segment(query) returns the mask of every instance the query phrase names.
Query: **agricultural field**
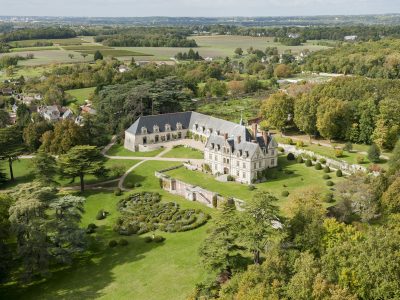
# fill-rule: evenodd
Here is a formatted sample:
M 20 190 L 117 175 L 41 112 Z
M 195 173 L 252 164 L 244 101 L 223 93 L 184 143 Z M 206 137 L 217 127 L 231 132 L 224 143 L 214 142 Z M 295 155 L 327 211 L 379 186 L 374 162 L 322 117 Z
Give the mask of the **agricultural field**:
M 53 43 L 53 45 L 65 46 L 66 45 L 79 45 L 87 42 L 82 39 L 78 37 L 77 38 L 57 39 L 41 39 L 29 40 L 13 41 L 9 43 L 12 47 L 16 48 L 29 47 L 34 47 L 39 44 L 49 43 Z
M 90 98 L 90 96 L 94 93 L 95 89 L 95 87 L 91 87 L 87 88 L 84 88 L 80 89 L 68 90 L 64 92 L 72 96 L 76 100 L 75 104 L 79 105 L 83 105 L 85 100 Z
M 40 47 L 29 47 L 17 48 L 13 48 L 12 47 L 11 52 L 19 52 L 36 51 L 44 51 L 55 50 L 59 50 L 61 49 L 57 46 L 42 46 Z

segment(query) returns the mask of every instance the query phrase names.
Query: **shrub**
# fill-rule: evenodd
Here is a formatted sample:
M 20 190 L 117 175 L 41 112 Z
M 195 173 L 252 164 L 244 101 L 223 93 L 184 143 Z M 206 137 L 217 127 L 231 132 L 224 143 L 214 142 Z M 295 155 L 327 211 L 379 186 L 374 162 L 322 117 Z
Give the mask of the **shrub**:
M 96 220 L 102 220 L 106 218 L 107 214 L 107 212 L 102 209 L 100 210 L 99 210 L 96 216 Z
M 347 142 L 343 148 L 343 150 L 348 151 L 346 152 L 351 152 L 353 148 L 353 146 L 351 142 Z
M 326 174 L 324 174 L 323 176 L 323 180 L 324 179 L 326 180 L 331 179 L 330 175 Z
M 295 157 L 293 153 L 289 152 L 287 156 L 287 160 L 291 161 L 295 160 Z
M 88 224 L 86 231 L 87 234 L 91 234 L 95 232 L 95 230 L 97 227 L 98 226 L 93 223 L 89 223 L 91 224 Z
M 364 156 L 360 155 L 359 154 L 356 158 L 357 163 L 359 164 L 363 164 L 365 161 L 365 160 Z
M 304 162 L 302 157 L 300 154 L 296 159 L 297 162 L 299 163 L 303 163 Z
M 115 164 L 110 167 L 110 173 L 112 177 L 120 177 L 125 173 L 125 169 L 124 165 L 120 164 Z
M 376 163 L 378 163 L 380 160 L 380 156 L 381 152 L 378 146 L 374 143 L 369 147 L 368 152 L 368 158 L 371 162 Z
M 297 141 L 296 144 L 296 146 L 300 148 L 304 147 L 304 142 L 302 141 Z
M 325 173 L 330 173 L 331 171 L 329 166 L 325 166 L 323 170 Z
M 293 145 L 293 140 L 290 138 L 286 138 L 285 141 L 286 144 Z
M 309 159 L 307 159 L 305 163 L 305 164 L 307 167 L 311 167 L 312 165 L 312 161 Z
M 122 194 L 122 192 L 120 188 L 116 188 L 114 191 L 114 195 L 117 196 L 121 196 Z
M 326 203 L 330 203 L 334 202 L 334 197 L 333 193 L 329 193 L 325 194 L 325 195 L 323 199 Z
M 326 159 L 325 158 L 321 158 L 320 160 L 319 158 L 319 162 L 322 164 L 326 164 Z
M 342 177 L 343 175 L 342 171 L 339 169 L 336 171 L 336 176 L 338 177 Z
M 248 188 L 249 191 L 252 191 L 256 189 L 257 188 L 253 185 L 249 185 Z
M 227 177 L 227 181 L 234 181 L 235 180 L 233 176 L 232 175 L 228 175 Z
M 125 239 L 120 239 L 118 243 L 120 246 L 127 246 L 128 245 L 128 241 Z
M 289 192 L 287 191 L 282 191 L 281 196 L 286 197 L 290 196 L 289 195 Z
M 214 195 L 212 199 L 212 204 L 214 208 L 217 208 L 218 204 L 218 199 L 216 195 Z
M 339 158 L 343 156 L 343 150 L 341 149 L 335 149 L 335 157 Z
M 332 186 L 335 184 L 331 181 L 327 181 L 326 184 L 328 186 Z
M 310 159 L 312 159 L 312 161 L 316 162 L 317 161 L 317 157 L 315 156 L 314 156 Z
M 144 242 L 149 243 L 153 241 L 152 237 L 148 236 L 147 236 L 145 237 L 144 238 Z
M 118 245 L 117 241 L 113 240 L 110 240 L 108 245 L 109 245 L 110 248 L 113 248 L 117 246 Z
M 162 236 L 155 236 L 153 239 L 154 242 L 156 243 L 160 243 L 164 241 L 166 239 Z
M 315 164 L 315 169 L 317 170 L 321 170 L 322 169 L 321 162 L 320 164 L 319 162 Z
M 284 152 L 284 148 L 282 147 L 278 147 L 277 150 L 282 153 Z

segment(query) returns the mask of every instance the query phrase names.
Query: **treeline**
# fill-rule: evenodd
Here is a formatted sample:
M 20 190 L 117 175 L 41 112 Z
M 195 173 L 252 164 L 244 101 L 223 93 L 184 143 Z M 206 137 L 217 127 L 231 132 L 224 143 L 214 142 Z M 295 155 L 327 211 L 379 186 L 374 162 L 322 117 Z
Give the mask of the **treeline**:
M 331 26 L 301 26 L 253 27 L 247 27 L 227 25 L 207 25 L 205 26 L 194 26 L 192 29 L 200 32 L 204 31 L 212 33 L 251 36 L 288 37 L 289 34 L 299 34 L 301 38 L 308 40 L 333 40 L 342 41 L 345 36 L 353 35 L 357 35 L 357 39 L 363 41 L 374 40 L 378 40 L 384 37 L 400 37 L 400 25 L 353 25 Z
M 275 38 L 274 41 L 279 42 L 284 45 L 289 46 L 297 46 L 301 45 L 306 42 L 306 39 L 302 38 L 298 37 L 300 38 L 280 37 L 282 38 Z
M 145 35 L 141 34 L 134 34 L 130 35 L 124 34 L 117 34 L 119 35 L 105 36 L 103 35 L 95 37 L 95 42 L 100 42 L 106 46 L 117 47 L 198 47 L 195 41 L 191 39 L 188 39 L 184 36 L 173 34 L 162 35 L 160 34 Z
M 76 37 L 76 32 L 72 29 L 61 27 L 48 27 L 44 28 L 36 28 L 22 29 L 10 32 L 3 35 L 0 39 L 1 40 L 6 42 L 24 40 L 40 39 L 65 38 L 69 38 Z
M 289 127 L 296 127 L 307 134 L 315 136 L 320 136 L 332 140 L 341 140 L 368 144 L 375 143 L 382 149 L 393 149 L 400 133 L 400 80 L 369 79 L 358 77 L 342 77 L 321 85 L 303 85 L 292 87 L 291 94 L 279 93 L 272 96 L 265 102 L 262 108 L 262 114 L 270 126 L 283 130 Z
M 193 49 L 191 49 L 187 52 L 178 52 L 175 56 L 176 59 L 179 60 L 202 60 L 204 59 L 200 56 L 198 51 L 195 52 Z
M 389 78 L 391 79 L 400 78 L 400 57 L 398 51 L 400 44 L 400 40 L 392 39 L 384 39 L 386 40 L 349 44 L 345 44 L 339 47 L 316 52 L 309 56 L 306 61 L 305 69 L 309 71 L 349 74 L 371 77 L 372 78 Z

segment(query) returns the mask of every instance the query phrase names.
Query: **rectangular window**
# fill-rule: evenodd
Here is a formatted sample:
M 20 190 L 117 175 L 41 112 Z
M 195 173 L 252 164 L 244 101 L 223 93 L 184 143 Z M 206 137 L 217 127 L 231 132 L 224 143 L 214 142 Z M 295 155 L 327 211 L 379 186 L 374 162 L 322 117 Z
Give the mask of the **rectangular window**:
M 243 163 L 243 168 L 246 168 L 246 163 Z
M 256 163 L 253 163 L 254 169 L 256 169 Z
M 273 167 L 274 163 L 274 159 L 271 159 L 271 164 Z
M 246 176 L 246 174 L 247 173 L 243 172 L 242 176 L 245 180 Z
M 262 162 L 260 160 L 259 164 L 259 168 L 261 168 Z
M 236 163 L 237 168 L 238 167 L 239 167 L 240 162 L 238 160 Z

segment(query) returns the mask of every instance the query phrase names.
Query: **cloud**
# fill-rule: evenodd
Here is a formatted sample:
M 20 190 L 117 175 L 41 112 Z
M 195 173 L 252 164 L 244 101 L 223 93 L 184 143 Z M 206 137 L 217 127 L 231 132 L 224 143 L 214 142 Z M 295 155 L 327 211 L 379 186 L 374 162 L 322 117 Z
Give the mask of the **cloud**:
M 130 17 L 137 16 L 270 16 L 303 15 L 344 14 L 396 13 L 400 11 L 400 7 L 396 1 L 388 0 L 295 0 L 182 0 L 66 0 L 0 0 L 0 15 L 37 15 L 68 16 L 126 16 Z

